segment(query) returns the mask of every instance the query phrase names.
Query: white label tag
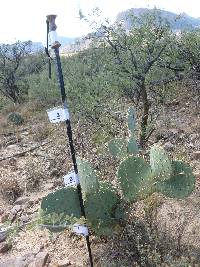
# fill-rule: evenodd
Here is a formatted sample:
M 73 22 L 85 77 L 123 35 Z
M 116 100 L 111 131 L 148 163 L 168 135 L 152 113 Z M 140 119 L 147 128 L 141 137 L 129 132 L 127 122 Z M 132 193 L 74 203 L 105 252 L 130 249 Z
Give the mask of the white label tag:
M 54 44 L 52 43 L 58 42 L 58 38 L 57 33 L 56 31 L 50 31 L 49 34 L 50 44 Z
M 65 107 L 65 109 L 61 107 L 57 107 L 57 108 L 47 110 L 47 112 L 49 119 L 51 123 L 57 123 L 65 121 L 69 119 L 69 113 L 67 109 Z
M 68 174 L 63 177 L 64 179 L 64 183 L 66 187 L 70 186 L 74 186 L 79 184 L 80 182 L 78 174 L 74 173 L 76 172 L 72 172 Z
M 74 224 L 73 226 L 73 230 L 76 234 L 81 235 L 88 236 L 89 234 L 87 226 L 78 224 Z

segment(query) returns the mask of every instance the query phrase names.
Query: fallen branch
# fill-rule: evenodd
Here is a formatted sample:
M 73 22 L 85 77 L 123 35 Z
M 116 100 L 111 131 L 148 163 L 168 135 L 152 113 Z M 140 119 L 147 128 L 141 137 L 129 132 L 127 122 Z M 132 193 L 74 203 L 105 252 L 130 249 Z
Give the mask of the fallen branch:
M 0 158 L 0 161 L 6 160 L 11 158 L 18 157 L 22 156 L 28 152 L 30 152 L 36 149 L 46 145 L 47 144 L 51 142 L 52 141 L 47 141 L 49 142 L 46 142 L 31 148 L 27 150 L 23 151 L 19 153 L 17 153 L 13 155 L 6 157 Z

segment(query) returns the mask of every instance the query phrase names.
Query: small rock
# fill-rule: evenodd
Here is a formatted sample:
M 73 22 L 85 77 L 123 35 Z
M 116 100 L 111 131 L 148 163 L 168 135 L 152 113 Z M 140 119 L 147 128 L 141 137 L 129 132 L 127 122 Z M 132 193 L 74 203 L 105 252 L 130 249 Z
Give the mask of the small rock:
M 1 232 L 0 235 L 0 242 L 1 242 L 5 241 L 7 236 L 6 233 L 7 232 Z
M 179 105 L 179 101 L 175 99 L 174 100 L 166 103 L 167 106 L 175 106 Z
M 22 210 L 21 206 L 20 205 L 16 205 L 11 209 L 10 213 L 13 215 L 16 215 L 18 212 Z
M 20 134 L 23 136 L 28 136 L 29 134 L 29 132 L 27 131 Z
M 195 148 L 195 145 L 194 144 L 190 142 L 188 145 L 189 148 Z
M 174 145 L 170 142 L 168 142 L 164 144 L 164 149 L 169 152 L 173 151 L 174 149 Z
M 22 215 L 20 218 L 21 222 L 23 223 L 27 223 L 29 221 L 29 217 L 26 215 Z
M 0 210 L 0 215 L 3 215 L 4 211 L 1 207 Z
M 2 262 L 1 260 L 0 265 L 0 267 L 15 267 L 13 266 L 17 267 L 16 266 L 18 267 L 20 266 L 18 266 L 15 264 L 16 262 L 15 258 L 13 257 L 7 260 Z M 20 267 L 25 267 L 22 265 L 21 265 Z
M 3 243 L 0 243 L 0 253 L 5 253 L 11 249 L 12 245 L 5 242 L 1 242 Z
M 0 262 L 0 267 L 25 267 L 29 266 L 28 264 L 32 261 L 34 260 L 34 256 L 30 254 L 29 254 L 22 256 L 14 257 L 8 258 L 10 259 L 3 262 Z M 35 267 L 34 265 L 33 267 Z
M 27 267 L 27 265 L 30 261 L 30 257 L 28 260 L 24 257 L 23 256 L 19 257 L 16 257 L 14 263 L 15 265 L 12 266 L 19 267 Z
M 23 205 L 29 203 L 30 199 L 29 197 L 21 197 L 17 198 L 17 200 L 13 203 L 16 205 Z
M 183 112 L 187 109 L 184 107 L 183 107 L 179 110 L 179 112 Z
M 35 267 L 44 267 L 47 261 L 49 254 L 46 252 L 40 252 L 36 255 L 35 260 Z
M 178 129 L 174 128 L 173 128 L 169 130 L 169 135 L 177 136 L 180 132 Z
M 59 173 L 57 169 L 53 169 L 50 174 L 51 177 L 57 176 L 55 177 L 59 176 Z
M 18 150 L 19 148 L 19 146 L 14 144 L 10 144 L 12 145 L 8 145 L 7 148 L 7 149 L 11 149 Z
M 63 261 L 59 261 L 57 265 L 57 267 L 66 267 L 71 265 L 71 262 L 68 260 L 61 260 Z
M 0 223 L 4 223 L 8 220 L 9 216 L 7 213 L 0 216 Z
M 190 135 L 190 140 L 193 141 L 198 138 L 198 134 L 193 133 L 193 134 Z
M 193 154 L 193 158 L 197 160 L 200 159 L 200 151 L 194 151 Z

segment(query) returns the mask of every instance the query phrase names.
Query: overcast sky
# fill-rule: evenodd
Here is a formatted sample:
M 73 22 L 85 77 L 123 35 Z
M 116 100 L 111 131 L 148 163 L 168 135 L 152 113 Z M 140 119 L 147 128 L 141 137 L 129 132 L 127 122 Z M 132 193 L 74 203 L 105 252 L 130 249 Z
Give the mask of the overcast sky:
M 5 42 L 13 42 L 17 40 L 29 40 L 43 42 L 45 41 L 46 27 L 45 23 L 47 14 L 57 14 L 58 16 L 56 23 L 58 27 L 57 31 L 59 35 L 69 37 L 77 37 L 86 34 L 89 30 L 87 26 L 82 22 L 79 21 L 78 16 L 78 10 L 81 9 L 85 14 L 91 11 L 93 8 L 98 7 L 102 10 L 104 17 L 110 18 L 113 21 L 117 14 L 121 11 L 134 7 L 148 7 L 152 8 L 155 6 L 159 8 L 177 13 L 181 13 L 184 12 L 193 17 L 200 17 L 200 0 L 31 0 L 0 0 L 1 8 L 0 23 L 1 27 L 0 34 L 0 43 Z

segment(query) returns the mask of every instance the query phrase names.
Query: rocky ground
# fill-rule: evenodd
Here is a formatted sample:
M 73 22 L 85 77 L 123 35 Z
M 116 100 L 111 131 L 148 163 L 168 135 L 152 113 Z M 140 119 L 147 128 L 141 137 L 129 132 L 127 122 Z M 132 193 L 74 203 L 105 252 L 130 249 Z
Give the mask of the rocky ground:
M 63 186 L 63 177 L 72 167 L 64 133 L 64 127 L 48 126 L 46 119 L 38 120 L 29 120 L 23 125 L 15 129 L 4 124 L 6 116 L 2 116 L 1 124 L 2 128 L 1 136 L 0 179 L 0 227 L 11 227 L 7 236 L 0 232 L 0 267 L 53 267 L 76 266 L 89 266 L 85 239 L 68 231 L 61 233 L 51 234 L 45 229 L 39 227 L 39 221 L 38 212 L 42 198 L 50 192 Z M 156 130 L 149 141 L 150 145 L 157 142 L 163 145 L 173 158 L 180 159 L 190 163 L 197 179 L 196 188 L 191 197 L 184 202 L 161 198 L 162 202 L 156 214 L 156 218 L 153 222 L 160 227 L 159 232 L 165 232 L 171 239 L 179 242 L 180 249 L 186 245 L 195 246 L 195 257 L 200 251 L 200 226 L 199 214 L 200 192 L 200 111 L 199 98 L 189 93 L 176 97 L 174 101 L 168 101 L 160 110 Z M 135 248 L 132 244 L 136 237 L 133 231 L 134 226 L 129 222 L 121 235 L 108 239 L 91 236 L 92 249 L 95 261 L 95 266 L 138 266 L 134 261 L 136 257 Z M 74 125 L 76 147 L 79 153 L 94 162 L 95 169 L 103 169 L 103 175 L 107 174 L 105 160 L 111 160 L 107 156 L 97 155 L 98 150 L 92 146 L 89 139 L 90 134 L 84 128 L 78 129 L 78 125 Z M 133 207 L 134 218 L 142 221 L 143 206 L 139 203 Z M 176 237 L 176 232 L 180 233 L 184 223 L 184 227 L 181 237 Z M 170 265 L 173 266 L 200 266 L 200 256 L 199 264 L 193 265 Z M 111 181 L 116 168 L 110 172 Z M 140 266 L 161 266 L 157 265 L 144 265 Z M 173 224 L 168 223 L 172 221 L 177 222 Z M 171 266 L 166 264 L 162 266 Z

